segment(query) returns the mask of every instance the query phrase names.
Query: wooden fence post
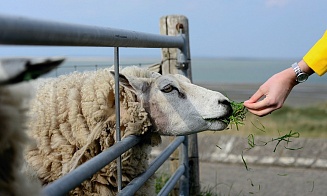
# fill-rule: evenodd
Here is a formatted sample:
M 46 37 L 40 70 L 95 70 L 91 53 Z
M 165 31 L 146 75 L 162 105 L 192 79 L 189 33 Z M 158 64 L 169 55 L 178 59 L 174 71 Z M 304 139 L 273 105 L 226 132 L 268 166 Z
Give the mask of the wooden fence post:
M 177 35 L 181 32 L 185 35 L 185 39 L 188 47 L 186 47 L 186 57 L 188 62 L 187 69 L 177 69 L 178 63 L 178 53 L 179 49 L 173 48 L 162 48 L 162 74 L 174 74 L 179 73 L 185 75 L 192 81 L 191 68 L 189 40 L 189 29 L 188 20 L 185 16 L 179 15 L 170 15 L 161 17 L 160 22 L 160 34 L 173 36 Z M 197 134 L 193 134 L 188 136 L 189 144 L 188 150 L 189 154 L 189 178 L 190 182 L 189 187 L 190 188 L 189 193 L 191 195 L 200 195 L 199 170 L 199 160 L 198 151 Z M 179 158 L 177 150 L 171 157 L 171 169 L 177 170 L 178 165 L 178 160 Z

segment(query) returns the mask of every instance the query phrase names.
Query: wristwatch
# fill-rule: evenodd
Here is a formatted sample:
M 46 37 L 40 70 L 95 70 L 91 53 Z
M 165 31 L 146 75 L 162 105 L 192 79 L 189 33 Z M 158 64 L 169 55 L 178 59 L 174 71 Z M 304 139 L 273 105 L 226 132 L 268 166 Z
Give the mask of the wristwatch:
M 292 67 L 296 75 L 296 81 L 300 83 L 302 83 L 306 81 L 308 79 L 309 75 L 301 70 L 298 64 L 299 63 L 294 62 L 296 63 L 292 64 Z

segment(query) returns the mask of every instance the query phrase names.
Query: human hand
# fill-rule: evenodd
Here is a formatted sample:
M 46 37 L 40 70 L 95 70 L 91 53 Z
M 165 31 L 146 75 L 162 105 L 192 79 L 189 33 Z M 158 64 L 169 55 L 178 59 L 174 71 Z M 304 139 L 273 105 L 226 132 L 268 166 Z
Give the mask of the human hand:
M 256 93 L 254 93 L 250 99 L 244 102 L 244 106 L 247 107 L 250 112 L 258 116 L 264 116 L 282 107 L 285 101 L 292 89 L 297 83 L 295 80 L 295 74 L 292 68 L 288 68 L 283 71 L 278 73 L 274 75 L 270 78 L 263 84 L 259 88 Z

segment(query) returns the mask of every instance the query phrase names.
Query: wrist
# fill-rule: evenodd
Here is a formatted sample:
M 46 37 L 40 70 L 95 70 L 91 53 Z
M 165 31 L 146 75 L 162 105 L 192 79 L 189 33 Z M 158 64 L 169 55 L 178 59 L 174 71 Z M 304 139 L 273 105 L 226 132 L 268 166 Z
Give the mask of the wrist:
M 296 76 L 296 82 L 301 83 L 305 82 L 308 79 L 309 75 L 307 72 L 310 72 L 310 70 L 308 66 L 306 66 L 306 64 L 302 62 L 300 64 L 301 64 L 301 68 L 300 66 L 299 63 L 296 62 L 291 65 L 291 66 Z
M 286 77 L 290 80 L 290 84 L 293 86 L 297 85 L 299 82 L 297 82 L 297 78 L 296 74 L 293 69 L 292 67 L 289 68 L 284 71 L 287 73 L 288 77 Z
M 298 64 L 301 70 L 309 75 L 313 74 L 314 72 L 307 64 L 304 60 L 300 60 L 302 61 L 298 62 Z

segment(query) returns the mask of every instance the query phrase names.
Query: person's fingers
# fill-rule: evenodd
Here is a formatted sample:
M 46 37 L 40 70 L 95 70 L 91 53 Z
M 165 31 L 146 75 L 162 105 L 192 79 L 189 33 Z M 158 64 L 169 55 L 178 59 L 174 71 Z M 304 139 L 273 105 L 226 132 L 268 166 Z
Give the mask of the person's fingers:
M 269 105 L 269 102 L 267 98 L 264 99 L 260 101 L 256 102 L 245 101 L 244 104 L 244 106 L 248 108 L 248 109 L 257 110 L 262 110 L 266 108 L 271 107 L 271 105 Z
M 261 117 L 265 116 L 269 114 L 275 110 L 274 108 L 267 108 L 260 110 L 256 110 L 248 109 L 251 113 L 256 115 L 260 117 Z
M 247 100 L 243 102 L 243 105 L 248 108 L 251 108 L 251 105 L 255 103 L 250 101 L 251 100 Z
M 264 94 L 261 89 L 258 89 L 251 97 L 250 99 L 245 102 L 252 103 L 256 102 L 264 96 Z
M 276 104 L 272 104 L 271 100 L 269 100 L 269 97 L 267 97 L 262 100 L 257 102 L 251 102 L 248 100 L 243 103 L 243 104 L 248 110 L 249 111 L 254 114 L 261 117 L 266 115 L 277 109 L 277 105 Z

